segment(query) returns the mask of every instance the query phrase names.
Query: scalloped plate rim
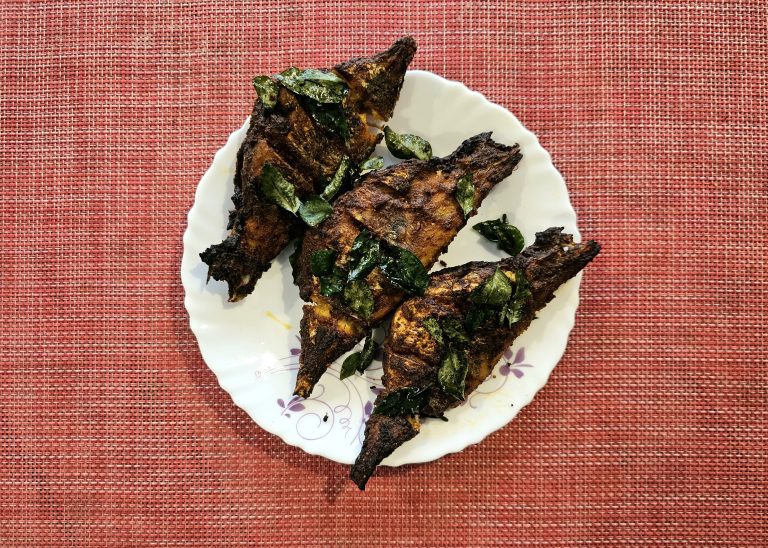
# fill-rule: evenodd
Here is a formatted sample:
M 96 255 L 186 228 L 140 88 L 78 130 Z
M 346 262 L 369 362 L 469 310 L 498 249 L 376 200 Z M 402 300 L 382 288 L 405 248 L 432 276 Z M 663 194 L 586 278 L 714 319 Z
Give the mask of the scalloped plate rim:
M 190 317 L 190 328 L 195 336 L 203 360 L 216 377 L 218 383 L 230 396 L 235 404 L 239 407 L 264 430 L 279 437 L 286 444 L 296 446 L 308 454 L 322 457 L 349 465 L 348 460 L 340 460 L 329 455 L 322 443 L 298 444 L 284 434 L 286 429 L 280 427 L 277 421 L 264 420 L 248 406 L 242 405 L 234 388 L 227 383 L 225 372 L 222 368 L 212 366 L 208 351 L 200 342 L 206 337 L 195 313 L 195 306 L 189 288 L 192 282 L 188 277 L 191 241 L 194 235 L 195 222 L 202 209 L 200 202 L 205 192 L 205 184 L 213 177 L 215 165 L 233 151 L 236 155 L 250 120 L 246 117 L 245 124 L 230 134 L 224 146 L 215 153 L 212 163 L 203 175 L 196 189 L 194 202 L 187 214 L 187 226 L 183 238 L 184 252 L 180 266 L 182 282 L 185 289 L 184 305 Z M 449 454 L 456 453 L 480 442 L 512 421 L 524 406 L 529 404 L 535 396 L 547 383 L 555 367 L 565 353 L 570 333 L 574 325 L 579 300 L 578 296 L 581 273 L 568 283 L 574 285 L 575 302 L 566 317 L 560 319 L 559 327 L 565 332 L 561 344 L 549 349 L 555 364 L 545 371 L 538 388 L 528 391 L 511 413 L 495 422 L 489 421 L 483 424 L 488 428 L 465 431 L 454 448 L 431 453 L 428 449 L 416 454 L 411 453 L 407 460 L 399 459 L 396 451 L 381 464 L 393 467 L 428 462 Z M 567 195 L 567 188 L 561 174 L 552 163 L 550 155 L 540 144 L 535 134 L 529 130 L 507 109 L 488 100 L 482 93 L 468 88 L 461 82 L 444 78 L 431 72 L 419 70 L 409 70 L 405 78 L 425 78 L 439 85 L 450 87 L 453 91 L 483 102 L 485 107 L 494 110 L 498 115 L 508 118 L 531 142 L 528 146 L 544 153 L 542 159 L 551 175 L 559 179 L 566 192 L 566 197 L 574 225 L 571 231 L 576 241 L 580 240 L 575 213 Z M 499 370 L 496 364 L 494 371 Z

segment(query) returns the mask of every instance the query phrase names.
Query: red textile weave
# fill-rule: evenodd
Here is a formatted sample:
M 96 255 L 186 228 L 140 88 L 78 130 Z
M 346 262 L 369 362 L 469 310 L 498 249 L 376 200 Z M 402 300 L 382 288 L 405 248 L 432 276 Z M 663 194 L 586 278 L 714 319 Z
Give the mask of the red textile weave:
M 3 2 L 0 6 L 0 169 L 3 184 L 0 202 L 0 546 L 94 545 L 507 545 L 640 544 L 756 546 L 768 545 L 766 468 L 768 371 L 766 242 L 768 238 L 768 7 L 765 2 L 587 1 L 442 1 L 225 3 L 209 1 Z M 566 178 L 583 235 L 603 243 L 603 253 L 584 275 L 581 304 L 567 353 L 545 388 L 515 421 L 477 446 L 426 465 L 381 470 L 362 494 L 346 479 L 347 468 L 287 446 L 258 427 L 229 400 L 203 362 L 188 326 L 179 276 L 181 238 L 198 180 L 230 132 L 241 124 L 254 99 L 249 77 L 294 65 L 323 65 L 384 47 L 400 35 L 413 34 L 420 46 L 413 65 L 462 82 L 515 113 L 539 137 Z

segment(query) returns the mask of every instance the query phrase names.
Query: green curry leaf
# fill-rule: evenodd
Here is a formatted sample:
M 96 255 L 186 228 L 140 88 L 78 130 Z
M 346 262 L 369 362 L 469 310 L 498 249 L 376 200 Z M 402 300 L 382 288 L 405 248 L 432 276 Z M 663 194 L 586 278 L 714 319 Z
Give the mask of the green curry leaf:
M 455 197 L 464 214 L 465 218 L 474 210 L 475 194 L 475 186 L 473 182 L 473 176 L 471 172 L 466 172 L 458 181 L 456 187 L 456 192 Z
M 378 156 L 370 158 L 364 162 L 359 165 L 359 175 L 364 175 L 372 171 L 380 169 L 384 167 L 384 161 L 383 157 Z
M 311 99 L 306 99 L 302 104 L 316 123 L 323 128 L 342 137 L 346 141 L 350 136 L 350 131 L 346 113 L 342 106 L 338 104 L 319 103 Z
M 512 286 L 508 278 L 503 274 L 499 268 L 496 268 L 494 274 L 487 280 L 473 291 L 470 296 L 471 301 L 478 305 L 485 305 L 495 308 L 501 308 L 509 299 L 512 294 Z
M 438 320 L 432 317 L 428 317 L 422 322 L 424 326 L 430 334 L 435 341 L 439 344 L 443 344 L 443 333 Z
M 525 311 L 525 307 L 532 297 L 529 283 L 522 270 L 517 270 L 515 278 L 515 290 L 513 295 L 505 304 L 500 313 L 499 321 L 502 326 L 510 327 L 521 320 Z
M 443 319 L 440 323 L 444 337 L 448 342 L 458 346 L 464 346 L 470 343 L 469 338 L 461 321 L 455 318 L 448 317 Z
M 439 320 L 433 317 L 429 317 L 422 322 L 424 326 L 437 343 L 442 344 L 444 341 L 457 347 L 464 347 L 469 344 L 470 340 L 464 325 L 459 319 L 448 317 Z
M 423 160 L 429 160 L 432 156 L 432 149 L 430 143 L 421 137 L 411 134 L 400 134 L 385 125 L 384 130 L 385 142 L 388 149 L 392 155 L 398 158 L 403 159 L 417 158 Z
M 347 267 L 349 271 L 349 279 L 350 281 L 364 278 L 375 268 L 379 261 L 380 251 L 380 245 L 379 241 L 371 237 L 370 233 L 364 228 L 358 235 L 354 241 L 349 252 Z
M 277 103 L 279 88 L 278 84 L 273 81 L 269 76 L 256 76 L 252 79 L 252 83 L 265 109 L 273 108 Z
M 363 349 L 348 356 L 343 362 L 340 373 L 340 380 L 346 378 L 352 375 L 356 371 L 363 373 L 372 362 L 376 350 L 379 346 L 373 339 L 373 334 L 371 330 L 366 337 L 364 344 Z
M 324 200 L 329 201 L 332 199 L 344 183 L 346 176 L 349 171 L 351 164 L 350 157 L 345 155 L 342 159 L 333 177 L 320 196 Z
M 330 273 L 320 277 L 320 293 L 324 296 L 339 295 L 344 289 L 347 277 L 347 272 L 339 268 L 334 266 Z
M 318 277 L 326 276 L 332 273 L 337 253 L 334 249 L 326 249 L 313 252 L 311 259 L 311 269 L 313 274 Z
M 373 339 L 373 332 L 371 331 L 366 337 L 363 348 L 361 352 L 361 360 L 357 367 L 357 372 L 363 373 L 373 361 L 374 355 L 379 346 Z
M 438 380 L 443 391 L 458 400 L 463 400 L 465 391 L 465 381 L 468 369 L 467 359 L 465 350 L 449 344 L 443 355 L 438 373 Z
M 374 296 L 369 286 L 362 280 L 351 280 L 344 286 L 343 295 L 345 304 L 354 312 L 364 319 L 368 319 L 372 315 L 374 308 Z
M 318 225 L 329 216 L 330 216 L 333 210 L 332 206 L 322 198 L 317 196 L 309 196 L 300 206 L 298 210 L 298 214 L 306 224 L 313 227 Z
M 361 352 L 356 352 L 346 357 L 342 365 L 339 376 L 340 380 L 342 380 L 353 375 L 361 361 Z
M 465 315 L 464 324 L 467 330 L 471 333 L 475 332 L 478 328 L 490 318 L 494 316 L 495 312 L 494 310 L 479 305 L 473 304 L 469 309 Z
M 485 221 L 474 225 L 473 229 L 478 232 L 491 242 L 496 242 L 498 248 L 513 256 L 518 254 L 524 247 L 524 239 L 520 230 L 507 222 L 507 216 L 505 213 L 500 219 Z
M 396 390 L 386 394 L 376 407 L 372 414 L 376 414 L 390 416 L 396 416 L 413 415 L 418 413 L 426 406 L 429 396 L 429 391 L 427 388 L 415 387 L 409 387 Z
M 265 163 L 263 167 L 260 179 L 260 184 L 261 190 L 266 198 L 281 207 L 295 214 L 300 207 L 301 203 L 295 192 L 295 186 L 283 176 L 281 172 L 270 163 Z
M 405 291 L 410 294 L 423 295 L 427 288 L 429 283 L 429 277 L 427 271 L 417 256 L 406 249 L 391 245 L 388 245 L 385 254 L 381 257 L 380 269 L 391 282 Z
M 295 93 L 312 99 L 323 104 L 329 103 L 334 104 L 341 103 L 348 93 L 348 85 L 334 73 L 326 72 L 316 69 L 308 69 L 302 70 L 292 66 L 275 77 L 283 86 Z

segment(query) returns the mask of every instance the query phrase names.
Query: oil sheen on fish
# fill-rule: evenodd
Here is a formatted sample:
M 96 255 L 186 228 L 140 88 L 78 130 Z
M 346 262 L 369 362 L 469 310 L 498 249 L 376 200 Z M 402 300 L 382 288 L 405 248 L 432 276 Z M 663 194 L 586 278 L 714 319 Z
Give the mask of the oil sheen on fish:
M 391 117 L 401 89 L 405 73 L 416 51 L 415 41 L 408 36 L 397 41 L 387 50 L 371 57 L 353 59 L 338 65 L 326 72 L 341 78 L 346 88 L 346 95 L 333 113 L 332 124 L 319 117 L 316 103 L 271 80 L 278 90 L 274 105 L 266 106 L 260 97 L 255 101 L 246 137 L 238 152 L 234 182 L 233 209 L 230 213 L 227 228 L 230 232 L 225 240 L 206 249 L 200 256 L 208 266 L 208 277 L 227 282 L 230 302 L 239 301 L 252 292 L 258 280 L 273 260 L 291 240 L 302 233 L 304 225 L 296 216 L 265 198 L 259 185 L 263 166 L 269 163 L 294 185 L 298 199 L 320 194 L 336 172 L 345 156 L 355 165 L 368 158 L 382 135 L 371 129 Z
M 351 310 L 340 295 L 323 296 L 320 279 L 312 272 L 312 258 L 318 251 L 329 250 L 336 254 L 336 264 L 343 268 L 350 264 L 350 250 L 355 240 L 364 231 L 383 246 L 395 247 L 412 253 L 428 271 L 466 223 L 466 214 L 457 200 L 457 188 L 471 175 L 473 187 L 468 203 L 477 209 L 492 188 L 510 175 L 522 158 L 518 145 L 506 146 L 493 141 L 490 133 L 482 133 L 466 140 L 449 157 L 426 160 L 408 160 L 388 168 L 372 172 L 360 179 L 356 186 L 336 201 L 332 215 L 318 226 L 306 232 L 295 267 L 296 277 L 302 299 L 311 303 L 305 306 L 300 330 L 302 349 L 295 394 L 306 398 L 329 365 L 359 342 L 370 328 L 380 323 L 405 297 L 406 293 L 377 266 L 361 280 L 371 291 L 373 306 L 368 316 Z
M 536 313 L 552 299 L 557 288 L 578 273 L 598 254 L 600 247 L 596 242 L 574 243 L 571 236 L 563 233 L 561 228 L 551 228 L 536 235 L 535 243 L 517 255 L 495 263 L 473 262 L 434 273 L 424 296 L 411 298 L 403 303 L 394 314 L 384 347 L 383 376 L 384 391 L 377 397 L 374 411 L 366 425 L 363 447 L 350 473 L 351 480 L 362 490 L 380 462 L 398 447 L 419 434 L 420 417 L 441 417 L 447 409 L 460 405 L 463 400 L 447 393 L 438 376 L 445 359 L 449 337 L 444 331 L 437 338 L 428 328 L 430 320 L 444 326 L 454 321 L 465 327 L 473 309 L 477 307 L 477 289 L 498 272 L 508 279 L 517 293 L 517 284 L 524 283 L 529 292 L 518 311 L 517 321 L 509 325 L 499 321 L 498 312 L 494 310 L 468 336 L 466 347 L 466 372 L 464 399 L 473 392 L 488 376 L 515 339 L 528 328 Z M 380 413 L 382 404 L 393 393 L 419 395 L 418 412 Z

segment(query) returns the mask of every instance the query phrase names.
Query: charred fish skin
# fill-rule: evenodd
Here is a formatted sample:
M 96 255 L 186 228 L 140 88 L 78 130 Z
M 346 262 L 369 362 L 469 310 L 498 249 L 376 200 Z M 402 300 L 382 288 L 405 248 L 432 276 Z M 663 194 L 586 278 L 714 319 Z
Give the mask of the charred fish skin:
M 475 211 L 494 187 L 510 175 L 522 159 L 519 145 L 509 146 L 494 142 L 489 131 L 467 139 L 448 157 L 428 160 L 407 160 L 395 165 L 369 173 L 358 180 L 355 187 L 336 200 L 332 215 L 320 225 L 307 231 L 297 263 L 297 281 L 302 299 L 307 302 L 315 300 L 319 290 L 319 281 L 311 272 L 311 256 L 315 251 L 331 248 L 338 252 L 341 262 L 345 260 L 353 241 L 363 228 L 377 238 L 415 253 L 427 267 L 433 265 L 467 221 L 455 199 L 456 183 L 466 172 L 473 172 L 475 188 Z M 341 308 L 342 304 L 337 298 L 334 303 Z
M 494 142 L 489 132 L 466 139 L 450 156 L 428 160 L 407 160 L 399 164 L 367 174 L 355 186 L 336 201 L 332 215 L 318 226 L 306 231 L 296 263 L 296 280 L 303 300 L 322 305 L 320 313 L 328 315 L 320 322 L 312 306 L 305 308 L 305 319 L 301 333 L 302 350 L 295 394 L 307 398 L 316 383 L 331 363 L 348 351 L 363 338 L 367 330 L 379 324 L 405 297 L 405 293 L 389 281 L 379 268 L 374 268 L 364 279 L 372 291 L 375 306 L 369 317 L 364 318 L 347 309 L 341 297 L 321 295 L 320 280 L 312 273 L 311 260 L 315 252 L 331 249 L 336 251 L 340 266 L 347 261 L 352 244 L 363 229 L 382 242 L 412 252 L 427 270 L 431 268 L 468 220 L 455 197 L 458 181 L 470 171 L 473 175 L 475 188 L 474 205 L 476 210 L 494 186 L 508 177 L 523 158 L 518 145 L 509 146 Z M 322 330 L 314 331 L 308 327 L 318 322 L 324 326 Z M 334 321 L 338 323 L 338 336 L 334 337 Z
M 233 201 L 234 208 L 230 213 L 227 228 L 230 232 L 221 243 L 212 245 L 199 255 L 208 266 L 208 278 L 227 282 L 229 302 L 239 301 L 252 292 L 258 280 L 289 241 L 301 234 L 305 227 L 292 214 L 265 200 L 259 189 L 259 179 L 264 163 L 271 163 L 294 184 L 299 198 L 320 194 L 346 155 L 356 164 L 367 159 L 382 136 L 369 130 L 368 122 L 375 124 L 390 118 L 396 104 L 406 71 L 416 51 L 416 42 L 407 36 L 397 41 L 388 49 L 371 57 L 362 57 L 339 64 L 332 70 L 346 82 L 350 91 L 341 104 L 349 135 L 345 137 L 319 126 L 306 109 L 307 105 L 302 98 L 281 87 L 274 108 L 266 109 L 259 98 L 255 100 L 246 137 L 237 154 Z
M 380 463 L 400 446 L 412 439 L 419 433 L 419 423 L 417 417 L 409 417 L 378 415 L 372 415 L 366 424 L 366 438 L 377 439 L 377 444 L 364 444 L 355 464 L 350 470 L 350 479 L 358 486 L 360 490 L 364 490 L 368 480 Z
M 356 58 L 340 64 L 333 68 L 350 84 L 350 95 L 362 105 L 361 110 L 371 112 L 374 117 L 384 121 L 391 117 L 401 89 L 406 71 L 416 51 L 417 46 L 415 40 L 410 35 L 397 40 L 388 50 L 368 58 Z
M 427 317 L 448 317 L 459 318 L 466 313 L 470 294 L 498 268 L 509 277 L 521 271 L 530 285 L 531 295 L 520 320 L 511 326 L 485 325 L 473 335 L 468 348 L 468 366 L 465 395 L 469 395 L 488 377 L 506 349 L 528 328 L 537 313 L 552 299 L 557 288 L 575 275 L 597 256 L 601 246 L 593 241 L 574 243 L 571 235 L 561 233 L 563 228 L 551 228 L 536 234 L 536 241 L 519 254 L 496 263 L 474 262 L 440 271 L 432 275 L 429 288 L 424 296 L 410 299 L 402 304 L 394 315 L 384 347 L 384 390 L 376 399 L 376 406 L 391 392 L 404 388 L 416 387 L 426 394 L 426 403 L 418 416 L 380 418 L 369 430 L 367 424 L 362 450 L 350 472 L 350 477 L 361 490 L 382 460 L 407 440 L 401 431 L 402 419 L 418 426 L 420 417 L 440 417 L 449 409 L 463 403 L 441 390 L 437 378 L 442 348 L 428 332 L 423 322 Z M 409 440 L 419 432 L 417 428 Z M 375 406 L 372 418 L 377 416 Z
M 258 280 L 269 267 L 272 261 L 289 242 L 300 234 L 302 229 L 292 216 L 282 209 L 266 202 L 255 201 L 238 212 L 231 220 L 231 229 L 229 235 L 219 244 L 211 246 L 199 255 L 209 267 L 207 280 L 213 279 L 227 282 L 229 303 L 240 301 L 253 291 Z
M 302 350 L 300 357 L 300 366 L 293 394 L 307 399 L 310 395 L 313 389 L 327 369 L 328 364 L 332 363 L 338 356 L 352 349 L 362 338 L 365 332 L 364 327 L 356 319 L 344 314 L 332 313 L 329 303 L 320 301 L 317 305 L 304 305 L 302 319 L 300 323 L 300 341 L 312 341 L 311 347 Z

